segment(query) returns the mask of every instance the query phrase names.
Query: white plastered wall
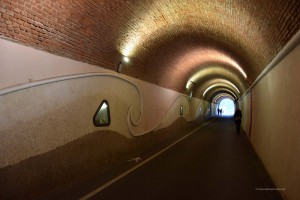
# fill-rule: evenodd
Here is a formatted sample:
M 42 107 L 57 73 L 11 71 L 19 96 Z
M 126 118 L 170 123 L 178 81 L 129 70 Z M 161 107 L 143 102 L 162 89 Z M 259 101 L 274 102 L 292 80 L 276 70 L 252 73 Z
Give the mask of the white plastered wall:
M 300 83 L 300 45 L 299 45 L 291 52 L 264 77 L 258 83 L 252 90 L 252 128 L 250 140 L 253 146 L 276 185 L 287 199 L 292 200 L 300 199 L 300 192 L 299 188 L 300 182 L 300 119 L 299 115 L 300 107 L 300 95 L 299 91 Z M 244 100 L 244 108 L 249 100 L 247 96 Z
M 73 74 L 77 74 L 95 72 L 109 72 L 109 70 L 85 63 L 80 62 L 69 59 L 51 54 L 31 48 L 8 41 L 0 38 L 0 89 L 35 81 L 55 77 L 63 76 Z
M 251 135 L 251 127 L 250 127 L 252 122 L 251 121 L 251 95 L 253 95 L 249 92 L 244 96 L 242 101 L 240 102 L 239 103 L 239 107 L 242 111 L 242 123 L 241 125 L 243 129 L 248 136 L 249 138 Z
M 150 131 L 166 127 L 180 117 L 184 117 L 188 121 L 206 113 L 197 112 L 199 105 L 203 106 L 202 110 L 206 110 L 207 103 L 195 98 L 191 100 L 183 94 L 151 84 L 98 67 L 64 58 L 0 39 L 1 64 L 0 69 L 0 135 L 1 139 L 0 146 L 0 168 L 17 163 L 30 157 L 50 151 L 72 141 L 98 130 L 109 130 L 114 131 L 128 138 L 149 133 Z M 108 100 L 112 119 L 110 127 L 94 127 L 92 117 L 103 99 Z M 180 116 L 180 104 L 186 107 L 184 115 Z M 133 107 L 132 120 L 129 111 L 130 107 Z M 19 59 L 11 59 L 15 56 Z M 134 126 L 132 122 L 138 122 Z M 69 75 L 80 74 L 70 77 Z

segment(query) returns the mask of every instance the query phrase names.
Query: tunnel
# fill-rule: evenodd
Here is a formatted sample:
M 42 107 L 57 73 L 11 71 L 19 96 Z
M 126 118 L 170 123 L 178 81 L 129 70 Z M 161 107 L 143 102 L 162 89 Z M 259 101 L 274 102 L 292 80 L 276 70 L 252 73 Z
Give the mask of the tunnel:
M 199 149 L 206 147 L 212 151 L 218 150 L 223 145 L 228 145 L 220 156 L 229 156 L 234 144 L 243 144 L 240 148 L 250 148 L 262 167 L 273 186 L 268 187 L 252 186 L 251 191 L 262 194 L 267 190 L 277 192 L 281 199 L 295 200 L 300 199 L 300 116 L 300 93 L 300 0 L 294 0 L 131 0 L 69 0 L 1 0 L 0 5 L 0 175 L 0 199 L 58 199 L 50 197 L 65 188 L 71 188 L 87 180 L 94 179 L 113 169 L 118 171 L 112 179 L 122 172 L 122 165 L 130 165 L 134 168 L 161 150 L 179 139 L 178 146 L 190 137 Z M 233 102 L 234 110 L 240 109 L 242 113 L 241 134 L 236 137 L 232 113 L 227 117 L 218 115 L 218 109 L 223 100 Z M 246 199 L 247 194 L 236 190 L 232 197 L 210 196 L 204 199 Z M 198 189 L 187 176 L 182 176 L 185 185 L 200 191 L 210 180 L 199 182 Z M 214 145 L 210 129 L 222 142 L 220 146 Z M 236 157 L 240 159 L 252 159 L 251 155 L 241 154 Z M 178 160 L 188 161 L 193 154 L 189 156 L 177 156 Z M 185 199 L 194 199 L 193 192 L 187 192 Z M 204 169 L 205 174 L 214 173 L 213 169 Z M 189 151 L 189 144 L 181 151 Z M 218 195 L 217 190 L 209 195 Z M 86 190 L 93 191 L 95 187 Z

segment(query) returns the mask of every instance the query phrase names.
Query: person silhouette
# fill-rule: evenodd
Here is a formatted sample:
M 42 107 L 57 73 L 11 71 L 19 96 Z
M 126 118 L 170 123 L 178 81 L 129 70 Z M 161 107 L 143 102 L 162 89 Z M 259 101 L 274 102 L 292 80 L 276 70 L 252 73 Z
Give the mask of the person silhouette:
M 236 132 L 238 136 L 240 133 L 240 127 L 241 125 L 242 113 L 241 111 L 238 107 L 235 112 L 233 117 L 234 117 L 235 122 L 236 126 Z

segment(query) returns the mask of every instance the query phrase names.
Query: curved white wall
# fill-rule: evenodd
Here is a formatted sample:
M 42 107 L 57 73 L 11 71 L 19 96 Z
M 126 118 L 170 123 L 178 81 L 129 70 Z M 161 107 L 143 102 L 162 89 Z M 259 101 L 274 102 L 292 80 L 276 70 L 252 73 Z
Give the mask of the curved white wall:
M 300 199 L 300 193 L 299 189 L 300 181 L 300 131 L 300 119 L 299 115 L 300 107 L 300 95 L 299 91 L 300 81 L 300 45 L 299 45 L 291 52 L 270 71 L 267 75 L 262 78 L 252 90 L 252 127 L 250 140 L 255 150 L 278 188 L 283 189 L 279 191 L 284 195 L 286 199 L 293 200 Z M 250 103 L 250 94 L 243 98 L 243 107 L 249 118 L 250 114 L 247 109 Z M 243 125 L 245 130 L 247 130 L 248 122 L 244 121 Z
M 73 74 L 78 74 L 94 72 L 108 72 L 112 73 L 112 71 L 89 64 L 76 61 L 66 58 L 58 56 L 51 54 L 22 45 L 5 40 L 0 38 L 0 81 L 0 89 L 31 82 L 45 79 Z
M 63 58 L 6 41 L 0 41 L 5 45 L 0 48 L 2 53 L 6 47 L 6 55 L 1 57 L 4 61 L 1 65 L 1 77 L 0 104 L 5 106 L 0 106 L 0 168 L 17 163 L 28 158 L 50 151 L 97 130 L 109 130 L 114 131 L 127 138 L 141 135 L 169 126 L 178 118 L 183 117 L 188 121 L 194 120 L 198 117 L 205 116 L 208 103 L 195 98 L 190 99 L 183 94 L 122 75 L 97 67 Z M 93 116 L 103 99 L 108 100 L 111 114 L 111 123 L 109 127 L 94 127 L 92 120 Z M 86 73 L 91 69 L 99 72 L 82 75 L 70 76 L 62 76 L 82 72 Z M 9 66 L 13 66 L 13 71 L 24 70 L 12 77 L 9 71 Z M 138 124 L 131 123 L 129 108 L 133 107 L 132 121 Z M 184 115 L 180 117 L 180 105 L 184 105 Z M 16 47 L 18 59 L 11 59 Z M 42 74 L 37 68 L 45 69 Z M 32 79 L 46 79 L 39 82 Z M 202 113 L 198 112 L 201 105 Z M 72 67 L 73 63 L 75 65 L 74 72 Z M 30 54 L 30 61 L 28 61 L 28 54 Z M 37 60 L 34 63 L 31 59 Z M 28 79 L 32 80 L 28 84 Z M 54 71 L 59 68 L 59 71 Z

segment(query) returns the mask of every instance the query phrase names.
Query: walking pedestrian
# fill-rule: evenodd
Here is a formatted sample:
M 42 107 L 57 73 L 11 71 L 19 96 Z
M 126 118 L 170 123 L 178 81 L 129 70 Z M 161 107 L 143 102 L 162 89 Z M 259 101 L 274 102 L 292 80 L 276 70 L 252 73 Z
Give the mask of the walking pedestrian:
M 241 124 L 242 114 L 241 110 L 238 108 L 237 108 L 234 114 L 234 118 L 236 126 L 236 132 L 238 136 L 240 133 L 240 128 Z

